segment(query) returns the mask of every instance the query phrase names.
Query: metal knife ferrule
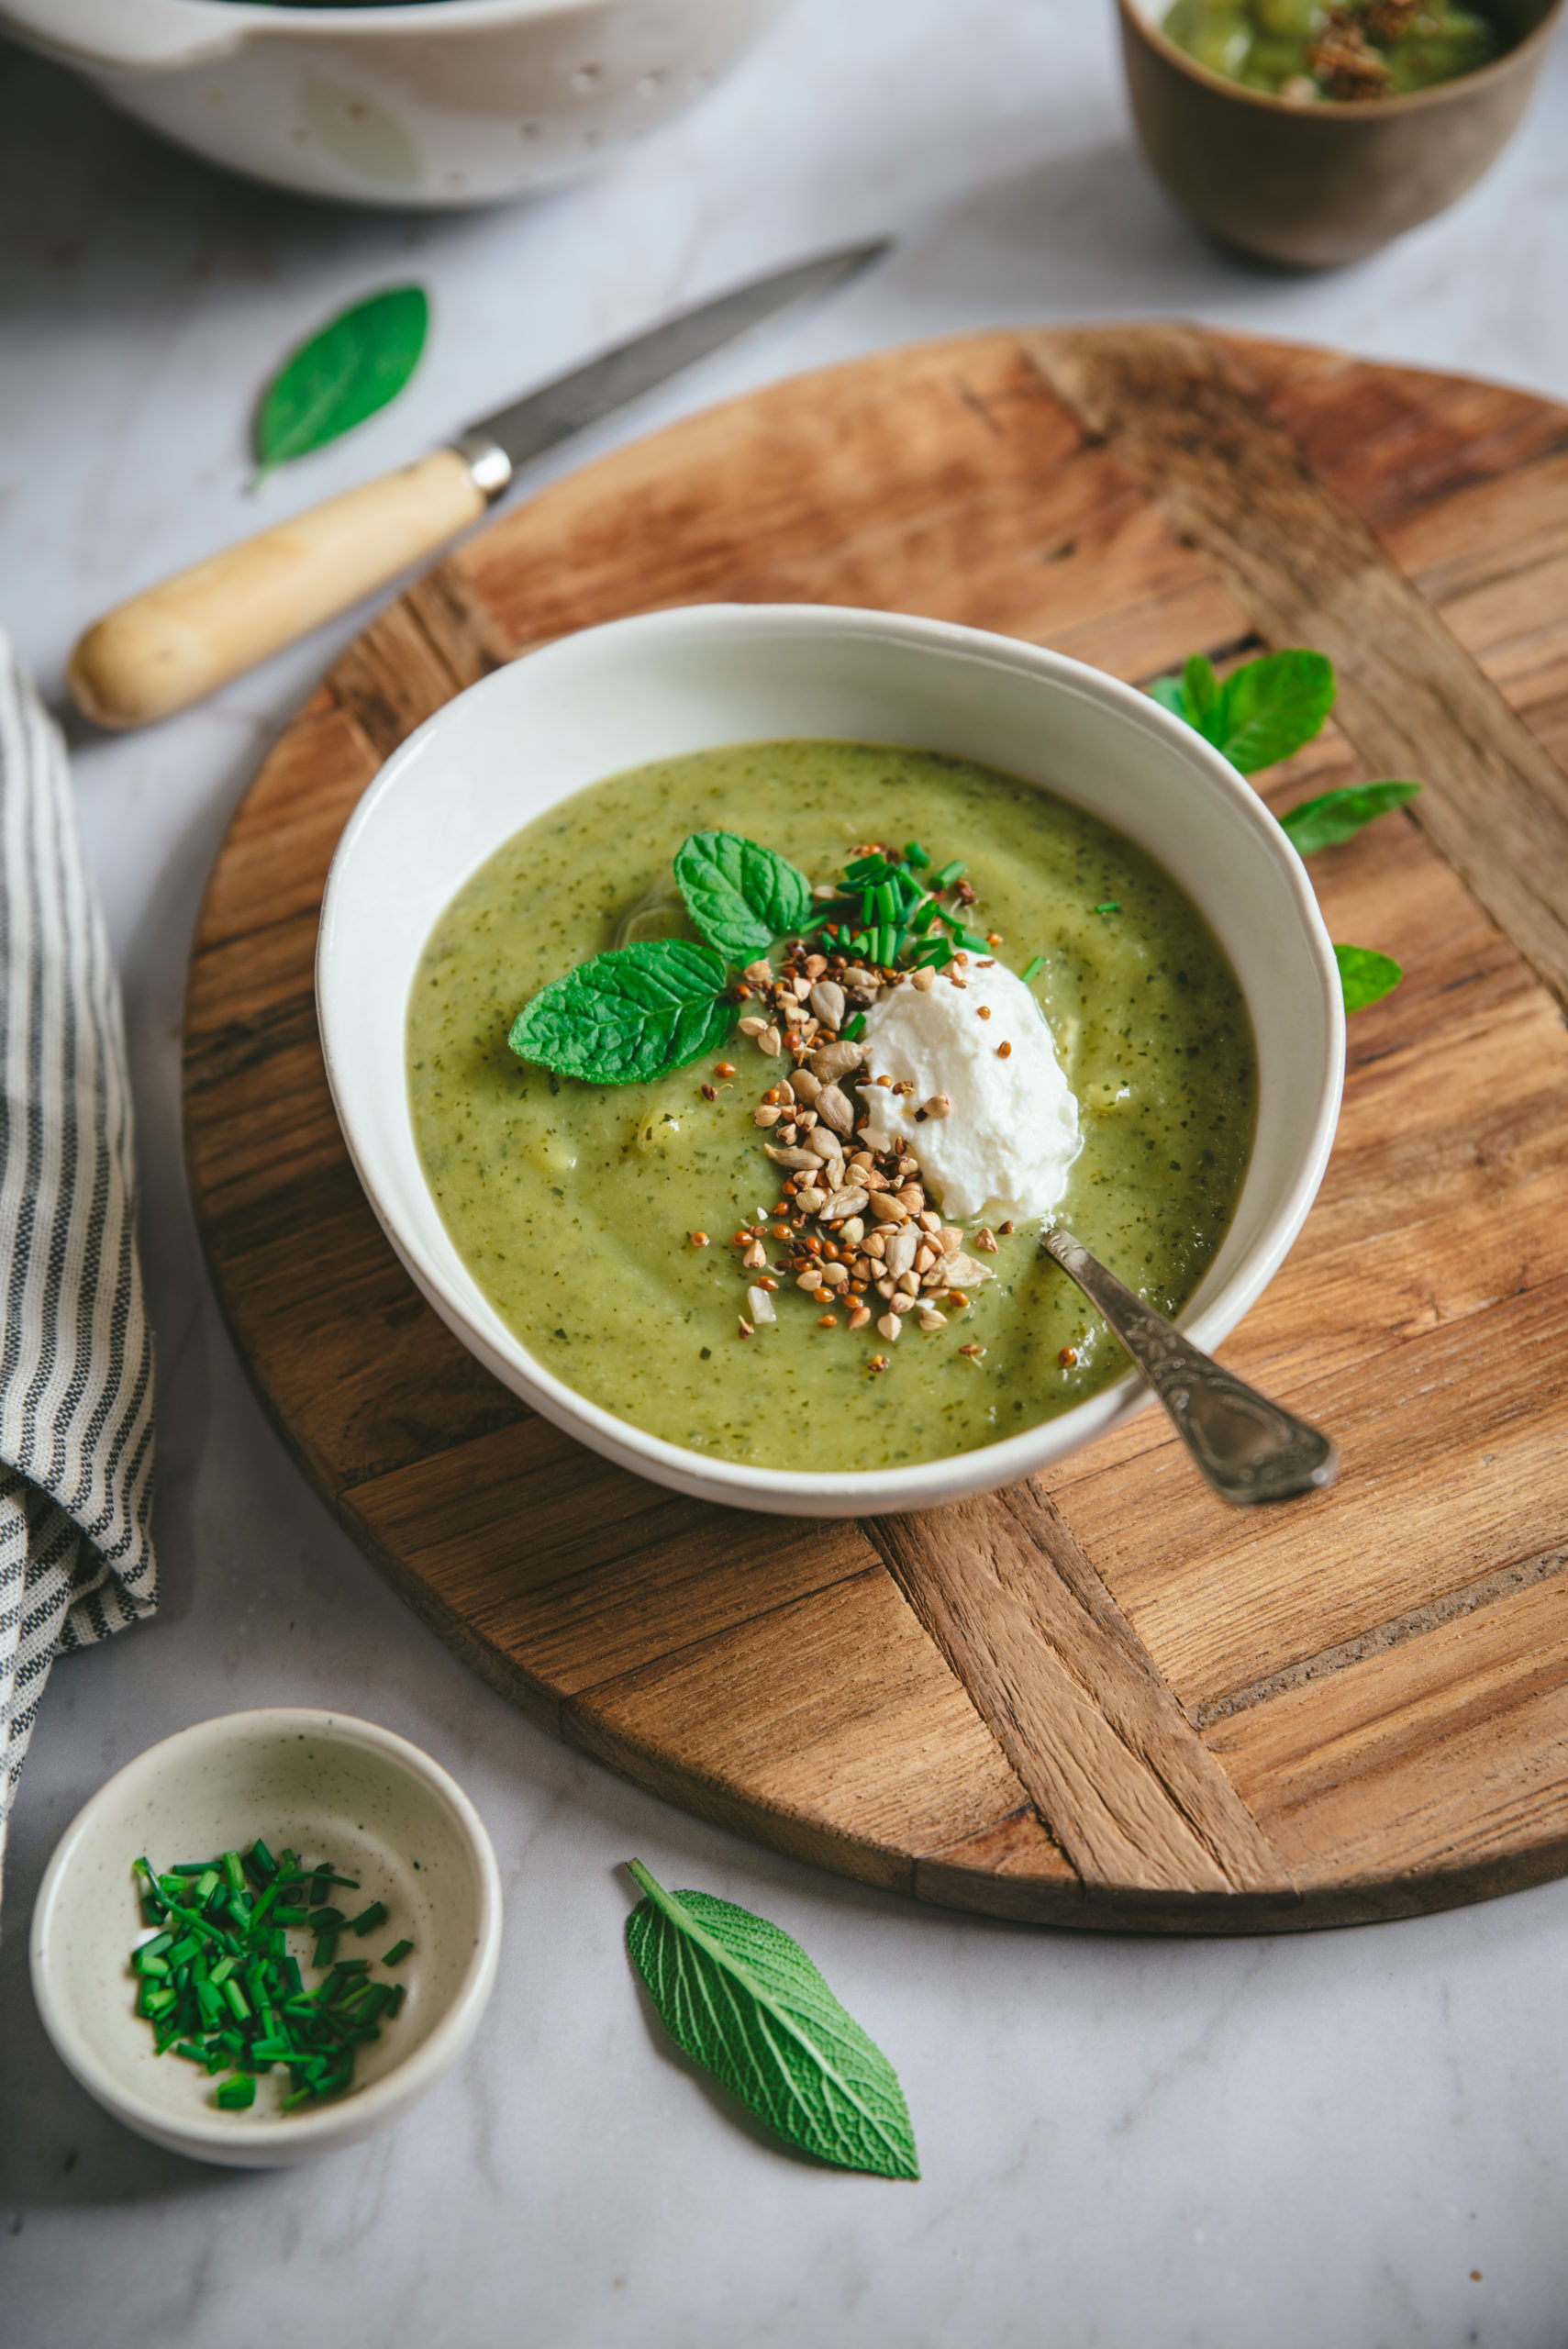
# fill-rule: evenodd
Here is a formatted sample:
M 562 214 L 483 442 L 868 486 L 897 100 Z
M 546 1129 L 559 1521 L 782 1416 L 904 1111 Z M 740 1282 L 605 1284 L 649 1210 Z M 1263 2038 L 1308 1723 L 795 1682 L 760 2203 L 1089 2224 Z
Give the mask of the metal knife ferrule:
M 467 463 L 473 480 L 489 503 L 495 503 L 511 484 L 515 470 L 511 457 L 489 431 L 481 427 L 467 430 L 450 444 Z

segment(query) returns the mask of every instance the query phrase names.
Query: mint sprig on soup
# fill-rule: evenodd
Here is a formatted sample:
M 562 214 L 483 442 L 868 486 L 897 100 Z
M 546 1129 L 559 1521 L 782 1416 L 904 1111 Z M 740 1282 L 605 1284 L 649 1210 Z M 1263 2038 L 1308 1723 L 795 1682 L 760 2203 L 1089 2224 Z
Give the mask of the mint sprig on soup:
M 1037 1246 L 1042 1224 L 1060 1219 L 1161 1310 L 1178 1313 L 1217 1252 L 1239 1197 L 1254 1127 L 1257 1063 L 1245 1003 L 1225 955 L 1193 902 L 1142 849 L 1054 795 L 968 761 L 871 744 L 799 741 L 740 746 L 666 761 L 594 785 L 515 836 L 465 885 L 431 934 L 411 996 L 408 1034 L 413 1121 L 428 1177 L 463 1258 L 521 1342 L 576 1391 L 664 1440 L 734 1461 L 836 1471 L 946 1457 L 1018 1433 L 1095 1393 L 1126 1367 L 1118 1347 Z

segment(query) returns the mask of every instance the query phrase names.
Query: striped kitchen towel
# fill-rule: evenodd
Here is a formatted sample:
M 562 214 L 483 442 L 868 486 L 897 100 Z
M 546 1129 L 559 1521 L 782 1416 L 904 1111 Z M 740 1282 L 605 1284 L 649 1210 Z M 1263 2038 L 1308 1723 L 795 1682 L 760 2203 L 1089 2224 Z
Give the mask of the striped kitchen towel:
M 135 1241 L 131 1114 L 119 996 L 104 923 L 83 859 L 62 739 L 0 634 L 0 1840 L 50 1667 L 59 1653 L 100 1640 L 154 1609 L 155 1568 L 150 1527 L 154 1366 Z

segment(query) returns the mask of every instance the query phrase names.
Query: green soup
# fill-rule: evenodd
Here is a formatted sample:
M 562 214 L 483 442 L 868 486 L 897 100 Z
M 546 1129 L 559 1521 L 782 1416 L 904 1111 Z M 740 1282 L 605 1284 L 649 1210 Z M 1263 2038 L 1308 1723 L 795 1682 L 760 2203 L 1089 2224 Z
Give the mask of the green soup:
M 940 863 L 962 856 L 978 896 L 969 921 L 1003 938 L 998 957 L 1017 970 L 1045 957 L 1033 985 L 1079 1104 L 1084 1141 L 1059 1218 L 1143 1297 L 1168 1313 L 1184 1304 L 1218 1250 L 1240 1190 L 1255 1123 L 1256 1052 L 1240 988 L 1218 943 L 1185 894 L 1130 841 L 1051 796 L 984 767 L 934 754 L 831 740 L 756 744 L 667 761 L 599 782 L 516 834 L 469 880 L 435 925 L 412 985 L 407 1021 L 409 1090 L 417 1141 L 432 1190 L 461 1255 L 506 1322 L 536 1359 L 580 1394 L 651 1433 L 703 1453 L 767 1467 L 851 1471 L 949 1456 L 1011 1436 L 1082 1400 L 1120 1375 L 1126 1358 L 1026 1225 L 999 1239 L 991 1280 L 933 1333 L 909 1327 L 891 1349 L 871 1329 L 819 1328 L 819 1307 L 780 1275 L 775 1324 L 739 1336 L 748 1279 L 730 1235 L 776 1206 L 779 1177 L 751 1112 L 781 1068 L 740 1034 L 727 1049 L 733 1084 L 702 1062 L 646 1085 L 596 1087 L 518 1063 L 506 1042 L 513 1016 L 539 987 L 626 934 L 693 934 L 668 898 L 672 855 L 689 831 L 725 828 L 767 843 L 818 881 L 835 876 L 857 842 L 918 838 Z
M 1244 86 L 1306 103 L 1375 99 L 1423 90 L 1473 72 L 1498 55 L 1504 43 L 1486 15 L 1445 0 L 1350 0 L 1335 10 L 1319 0 L 1176 0 L 1162 21 L 1165 35 L 1201 63 Z

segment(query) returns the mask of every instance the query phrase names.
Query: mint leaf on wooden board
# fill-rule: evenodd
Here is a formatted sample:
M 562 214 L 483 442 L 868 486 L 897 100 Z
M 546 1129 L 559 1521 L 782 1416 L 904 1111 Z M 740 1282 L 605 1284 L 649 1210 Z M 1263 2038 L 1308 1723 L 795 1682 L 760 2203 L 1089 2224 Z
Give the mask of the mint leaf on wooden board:
M 1222 698 L 1222 689 L 1212 663 L 1205 655 L 1194 654 L 1184 664 L 1181 681 L 1181 690 L 1184 706 L 1182 712 L 1193 726 L 1211 739 L 1210 730 L 1219 713 Z
M 1383 998 L 1398 985 L 1404 974 L 1401 965 L 1373 950 L 1336 943 L 1333 950 L 1340 972 L 1346 1014 L 1353 1013 Z
M 706 831 L 690 835 L 674 857 L 674 877 L 694 924 L 709 944 L 740 964 L 766 953 L 777 939 L 804 927 L 812 907 L 810 885 L 803 874 L 773 852 L 739 835 L 724 831 Z
M 1333 706 L 1336 691 L 1335 672 L 1326 656 L 1312 651 L 1290 650 L 1265 656 L 1233 672 L 1221 689 L 1218 709 L 1201 729 L 1233 764 L 1249 774 L 1286 758 L 1318 734 Z
M 1345 841 L 1369 823 L 1416 796 L 1422 787 L 1418 782 L 1387 780 L 1334 790 L 1288 810 L 1279 820 L 1299 853 L 1305 856 Z
M 508 1036 L 509 1048 L 519 1057 L 590 1083 L 617 1085 L 645 1081 L 721 1046 L 732 1030 L 737 1009 L 727 994 L 728 972 L 724 959 L 708 947 L 683 940 L 643 941 L 601 953 L 546 986 L 517 1016 Z
M 422 352 L 428 329 L 428 301 L 421 286 L 406 285 L 381 292 L 344 309 L 291 354 L 263 395 L 256 418 L 255 443 L 260 480 L 275 468 L 327 444 L 387 405 L 406 385 Z
M 898 2080 L 887 2060 L 831 1993 L 817 1967 L 789 1934 L 740 1907 L 696 1891 L 667 1892 L 634 1860 L 629 1870 L 646 1895 L 627 1920 L 628 1951 L 678 2045 L 786 2142 L 834 2165 L 891 2177 L 917 2178 L 919 2171 L 912 2128 Z
M 1190 657 L 1180 677 L 1168 675 L 1154 680 L 1149 689 L 1151 698 L 1188 723 L 1245 774 L 1288 757 L 1319 731 L 1334 703 L 1336 684 L 1332 662 L 1318 652 L 1298 648 L 1264 656 L 1236 670 L 1221 685 L 1211 663 L 1203 654 Z

